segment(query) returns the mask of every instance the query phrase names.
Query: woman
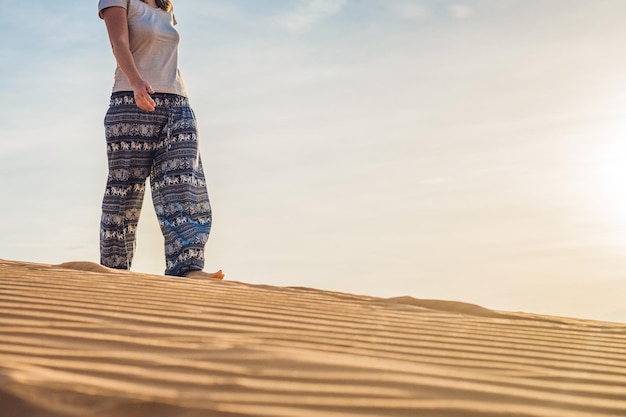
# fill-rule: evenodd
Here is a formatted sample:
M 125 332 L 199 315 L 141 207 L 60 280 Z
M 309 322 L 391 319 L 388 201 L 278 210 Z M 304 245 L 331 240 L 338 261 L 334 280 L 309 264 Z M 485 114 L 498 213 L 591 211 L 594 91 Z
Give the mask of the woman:
M 109 108 L 105 118 L 105 130 L 109 172 L 102 210 L 100 247 L 102 265 L 118 269 L 130 269 L 135 247 L 135 234 L 144 194 L 146 180 L 149 176 L 155 210 L 165 239 L 166 275 L 220 279 L 225 277 L 221 270 L 215 273 L 204 273 L 204 249 L 211 227 L 211 211 L 198 146 L 195 116 L 188 103 L 187 93 L 177 65 L 178 34 L 170 0 L 98 0 L 99 15 L 105 22 L 117 65 L 114 85 Z

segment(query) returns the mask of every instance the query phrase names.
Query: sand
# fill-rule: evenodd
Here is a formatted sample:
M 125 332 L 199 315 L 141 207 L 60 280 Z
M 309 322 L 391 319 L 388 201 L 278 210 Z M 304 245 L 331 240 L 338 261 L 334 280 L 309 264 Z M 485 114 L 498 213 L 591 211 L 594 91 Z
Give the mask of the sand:
M 384 299 L 303 288 L 257 286 L 229 281 L 202 281 L 106 270 L 88 262 L 56 266 L 0 261 L 0 417 L 48 417 L 52 416 L 113 417 L 286 416 L 290 417 L 423 416 L 543 416 L 566 417 L 591 416 L 626 416 L 626 324 L 494 311 L 470 304 L 409 298 Z

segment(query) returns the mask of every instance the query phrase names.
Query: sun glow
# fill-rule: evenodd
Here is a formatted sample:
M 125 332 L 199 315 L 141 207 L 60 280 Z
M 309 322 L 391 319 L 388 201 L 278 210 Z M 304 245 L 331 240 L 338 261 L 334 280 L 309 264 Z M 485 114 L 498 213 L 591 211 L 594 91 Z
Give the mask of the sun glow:
M 626 244 L 626 117 L 622 119 L 614 119 L 596 126 L 589 137 L 589 146 L 583 147 L 588 151 L 582 157 L 584 161 L 582 170 L 584 174 L 585 191 L 583 196 L 585 203 L 591 210 L 595 220 L 607 227 L 609 236 L 612 243 Z

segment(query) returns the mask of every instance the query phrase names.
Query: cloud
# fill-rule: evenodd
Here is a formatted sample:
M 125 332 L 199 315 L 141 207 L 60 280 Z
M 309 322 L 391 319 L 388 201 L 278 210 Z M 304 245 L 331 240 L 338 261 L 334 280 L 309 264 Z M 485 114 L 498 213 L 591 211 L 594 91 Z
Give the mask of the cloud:
M 432 178 L 426 178 L 419 181 L 423 185 L 436 185 L 448 182 L 450 181 L 450 178 L 444 177 L 436 177 Z
M 304 0 L 296 9 L 282 14 L 276 17 L 275 21 L 279 26 L 295 32 L 300 32 L 309 30 L 321 20 L 328 17 L 338 14 L 343 8 L 347 4 L 348 0 Z
M 423 17 L 428 14 L 428 10 L 422 6 L 419 5 L 413 2 L 405 1 L 401 2 L 390 4 L 390 9 L 397 15 L 403 18 L 408 19 L 415 19 Z
M 463 4 L 453 4 L 448 6 L 448 10 L 451 15 L 456 18 L 460 19 L 464 19 L 468 18 L 472 16 L 474 12 L 473 8 L 467 5 Z
M 201 3 L 198 12 L 202 17 L 208 17 L 224 21 L 228 21 L 230 22 L 243 20 L 244 16 L 241 9 L 238 5 L 231 3 L 227 3 L 220 1 L 206 1 Z

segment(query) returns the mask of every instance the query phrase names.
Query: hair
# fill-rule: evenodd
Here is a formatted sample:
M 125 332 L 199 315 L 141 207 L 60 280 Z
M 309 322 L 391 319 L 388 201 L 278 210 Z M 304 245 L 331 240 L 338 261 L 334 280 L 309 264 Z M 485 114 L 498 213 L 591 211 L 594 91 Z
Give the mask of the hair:
M 170 0 L 156 0 L 156 3 L 159 8 L 165 11 L 170 11 L 172 8 L 172 1 Z M 147 1 L 145 0 L 140 0 L 145 3 Z

